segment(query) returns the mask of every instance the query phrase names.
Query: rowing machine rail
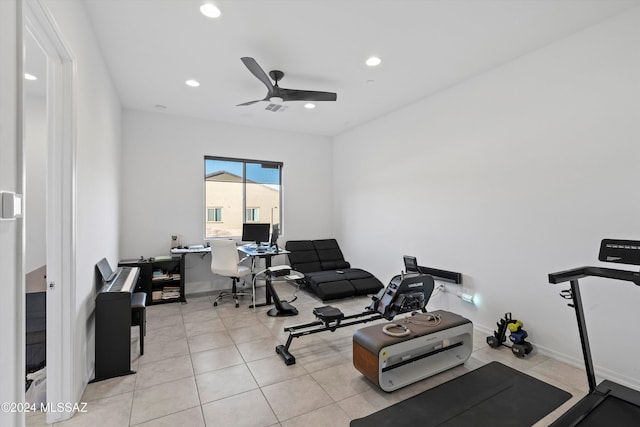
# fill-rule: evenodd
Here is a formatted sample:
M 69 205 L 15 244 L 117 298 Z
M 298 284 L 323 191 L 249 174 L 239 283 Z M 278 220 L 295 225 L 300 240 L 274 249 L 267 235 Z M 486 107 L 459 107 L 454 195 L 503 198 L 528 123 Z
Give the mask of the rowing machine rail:
M 432 277 L 424 274 L 402 274 L 392 278 L 389 284 L 376 295 L 372 297 L 372 302 L 363 312 L 346 316 L 337 308 L 330 306 L 326 306 L 314 308 L 313 312 L 319 320 L 307 323 L 285 327 L 284 331 L 289 333 L 286 344 L 276 346 L 276 353 L 281 355 L 286 365 L 295 364 L 295 357 L 288 351 L 294 338 L 329 331 L 333 332 L 340 328 L 382 319 L 392 320 L 396 315 L 419 310 L 426 313 L 426 306 L 434 287 L 434 281 Z

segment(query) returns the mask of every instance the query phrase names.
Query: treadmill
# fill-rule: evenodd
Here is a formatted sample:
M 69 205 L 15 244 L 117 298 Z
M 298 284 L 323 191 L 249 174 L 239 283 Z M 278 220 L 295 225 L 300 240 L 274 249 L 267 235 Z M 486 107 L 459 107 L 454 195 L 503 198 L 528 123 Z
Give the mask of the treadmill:
M 579 287 L 578 280 L 585 277 L 594 276 L 631 282 L 640 287 L 640 272 L 596 267 L 581 267 L 548 275 L 550 284 L 570 283 L 570 289 L 563 290 L 560 294 L 563 298 L 573 300 L 568 305 L 575 310 L 589 387 L 589 393 L 553 423 L 551 427 L 558 427 L 579 426 L 583 427 L 616 425 L 617 427 L 634 426 L 640 425 L 640 392 L 608 380 L 603 381 L 597 385 L 594 370 Z M 640 265 L 640 241 L 605 239 L 600 244 L 599 261 L 636 265 Z

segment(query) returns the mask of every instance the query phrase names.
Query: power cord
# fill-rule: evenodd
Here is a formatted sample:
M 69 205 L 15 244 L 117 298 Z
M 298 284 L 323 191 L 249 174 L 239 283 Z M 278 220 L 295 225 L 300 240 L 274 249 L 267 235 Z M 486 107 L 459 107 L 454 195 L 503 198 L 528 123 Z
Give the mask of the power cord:
M 382 332 L 387 335 L 394 337 L 402 337 L 410 335 L 411 332 L 406 326 L 398 324 L 393 323 L 389 324 L 388 324 L 383 327 Z M 393 331 L 389 330 L 393 328 L 400 328 L 402 332 L 391 332 Z
M 435 289 L 432 294 L 430 298 L 432 298 L 442 292 L 442 293 L 446 293 L 447 292 L 446 287 L 444 284 L 440 283 Z
M 411 317 L 407 317 L 402 319 L 402 323 L 407 324 L 413 324 L 422 326 L 433 327 L 437 326 L 441 324 L 442 320 L 441 316 L 438 314 L 425 313 L 421 313 L 413 312 Z M 424 317 L 424 320 L 420 319 Z
M 440 325 L 442 321 L 441 315 L 437 314 L 423 313 L 413 312 L 410 317 L 403 318 L 400 323 L 393 323 L 385 325 L 381 331 L 385 334 L 394 337 L 404 337 L 411 334 L 411 330 L 405 325 L 412 324 L 421 326 L 434 327 Z M 402 332 L 394 332 L 390 330 L 394 328 L 400 328 Z M 419 318 L 424 318 L 424 320 Z

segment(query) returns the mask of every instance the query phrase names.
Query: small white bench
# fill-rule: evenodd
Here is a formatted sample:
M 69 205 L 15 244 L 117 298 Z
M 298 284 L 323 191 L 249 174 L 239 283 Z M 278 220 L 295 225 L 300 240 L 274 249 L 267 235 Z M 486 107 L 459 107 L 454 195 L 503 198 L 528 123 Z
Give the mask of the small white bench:
M 404 318 L 397 318 L 387 324 L 382 323 L 360 329 L 353 335 L 353 363 L 355 368 L 383 390 L 389 392 L 462 364 L 471 356 L 473 344 L 473 325 L 471 321 L 459 315 L 445 311 L 439 310 L 429 313 L 420 313 Z M 392 324 L 403 325 L 397 331 L 408 330 L 405 335 L 388 336 L 383 330 L 385 326 L 392 326 Z

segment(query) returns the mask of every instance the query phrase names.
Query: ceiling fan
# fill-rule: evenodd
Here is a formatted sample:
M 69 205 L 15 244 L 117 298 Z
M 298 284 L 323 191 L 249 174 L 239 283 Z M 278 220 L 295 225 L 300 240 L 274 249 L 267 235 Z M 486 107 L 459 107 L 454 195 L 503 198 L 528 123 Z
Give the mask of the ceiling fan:
M 259 79 L 267 88 L 268 92 L 264 99 L 246 102 L 236 106 L 247 106 L 262 101 L 270 101 L 276 103 L 291 101 L 336 101 L 337 97 L 336 93 L 316 91 L 288 89 L 279 87 L 278 82 L 284 77 L 284 72 L 277 70 L 273 70 L 269 72 L 269 76 L 273 79 L 275 83 L 272 82 L 264 71 L 252 57 L 242 57 L 241 60 L 253 75 Z

